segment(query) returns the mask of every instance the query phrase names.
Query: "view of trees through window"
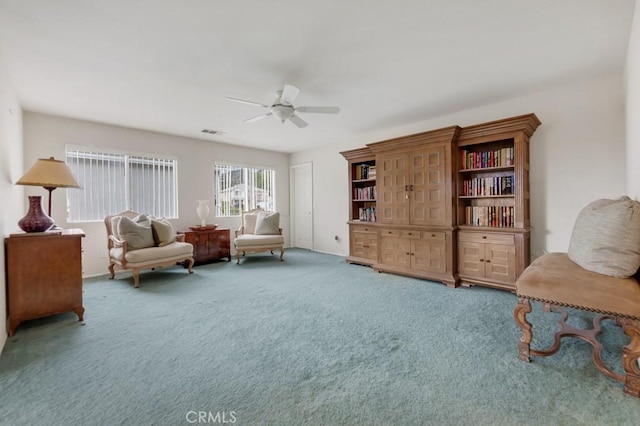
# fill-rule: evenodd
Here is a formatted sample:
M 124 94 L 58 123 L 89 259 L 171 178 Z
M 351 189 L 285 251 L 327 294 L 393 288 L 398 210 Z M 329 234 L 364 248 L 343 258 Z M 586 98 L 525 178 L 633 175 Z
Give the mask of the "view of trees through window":
M 231 165 L 215 164 L 216 216 L 239 216 L 244 212 L 259 207 L 271 211 L 275 211 L 275 170 Z

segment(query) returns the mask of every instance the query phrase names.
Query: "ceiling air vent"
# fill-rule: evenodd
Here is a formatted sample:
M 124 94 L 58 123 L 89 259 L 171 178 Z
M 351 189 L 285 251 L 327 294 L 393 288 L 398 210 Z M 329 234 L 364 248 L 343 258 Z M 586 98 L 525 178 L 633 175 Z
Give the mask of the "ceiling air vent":
M 206 129 L 206 128 L 201 130 L 202 133 L 206 133 L 214 135 L 218 134 L 216 135 L 224 134 L 225 132 L 214 130 Z

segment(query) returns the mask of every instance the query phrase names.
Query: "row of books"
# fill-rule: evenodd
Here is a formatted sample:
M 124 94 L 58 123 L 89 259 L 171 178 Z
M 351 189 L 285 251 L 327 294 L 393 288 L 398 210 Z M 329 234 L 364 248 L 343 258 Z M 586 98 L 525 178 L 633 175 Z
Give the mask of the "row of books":
M 514 227 L 513 219 L 514 217 L 514 206 L 465 206 L 465 225 L 491 227 Z
M 355 180 L 376 179 L 376 165 L 360 164 L 355 165 L 355 172 L 353 178 Z
M 514 147 L 506 147 L 501 149 L 481 152 L 476 152 L 465 150 L 461 151 L 462 159 L 461 166 L 462 170 L 487 168 L 492 167 L 497 167 L 510 166 L 514 165 Z
M 498 176 L 483 178 L 475 178 L 464 180 L 462 187 L 462 196 L 480 196 L 503 195 L 513 195 L 514 181 L 514 175 L 509 176 Z
M 359 220 L 361 221 L 372 222 L 376 222 L 376 209 L 375 205 L 370 207 L 364 208 L 359 208 Z
M 371 187 L 359 188 L 354 188 L 354 199 L 357 200 L 375 200 L 376 198 L 376 187 L 374 186 L 369 186 Z

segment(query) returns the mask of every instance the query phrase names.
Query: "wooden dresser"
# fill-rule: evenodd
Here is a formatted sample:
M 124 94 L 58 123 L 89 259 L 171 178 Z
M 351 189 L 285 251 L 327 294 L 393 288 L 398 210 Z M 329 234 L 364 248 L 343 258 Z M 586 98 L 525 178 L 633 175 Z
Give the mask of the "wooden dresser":
M 201 230 L 195 229 L 188 231 L 179 232 L 185 235 L 185 242 L 190 243 L 194 246 L 194 250 L 193 257 L 196 265 L 214 262 L 225 257 L 231 262 L 230 245 L 230 230 L 225 228 L 207 229 L 205 228 Z
M 24 321 L 71 311 L 76 313 L 81 322 L 84 312 L 82 293 L 82 247 L 81 240 L 85 235 L 81 229 L 65 229 L 57 233 L 49 233 L 13 234 L 5 239 L 7 298 L 8 317 L 7 322 L 8 333 L 11 337 L 20 323 Z

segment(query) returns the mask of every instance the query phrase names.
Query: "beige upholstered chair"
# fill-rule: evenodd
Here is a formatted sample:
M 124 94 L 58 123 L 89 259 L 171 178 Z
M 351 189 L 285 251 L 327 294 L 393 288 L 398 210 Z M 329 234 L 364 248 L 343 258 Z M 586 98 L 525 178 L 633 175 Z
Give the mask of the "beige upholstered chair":
M 254 253 L 268 251 L 272 254 L 275 249 L 280 250 L 280 260 L 283 261 L 284 249 L 284 240 L 282 234 L 282 230 L 279 226 L 279 212 L 269 212 L 259 208 L 244 213 L 242 219 L 242 226 L 235 233 L 235 238 L 234 243 L 236 254 L 237 264 L 240 264 L 240 255 L 244 256 L 247 253 Z
M 116 215 L 108 216 L 104 220 L 106 227 L 108 239 L 109 264 L 110 278 L 113 279 L 115 275 L 115 268 L 126 270 L 132 270 L 135 288 L 139 288 L 139 270 L 144 269 L 153 269 L 157 267 L 174 265 L 178 262 L 186 262 L 189 275 L 193 272 L 192 268 L 194 261 L 192 244 L 184 242 L 185 235 L 177 235 L 168 221 L 164 220 L 152 220 L 152 234 L 151 241 L 148 240 L 148 232 L 141 238 L 136 232 L 135 225 L 130 225 L 134 230 L 128 229 L 120 223 L 125 218 L 131 219 L 124 222 L 131 224 L 140 214 L 133 211 L 126 211 Z

